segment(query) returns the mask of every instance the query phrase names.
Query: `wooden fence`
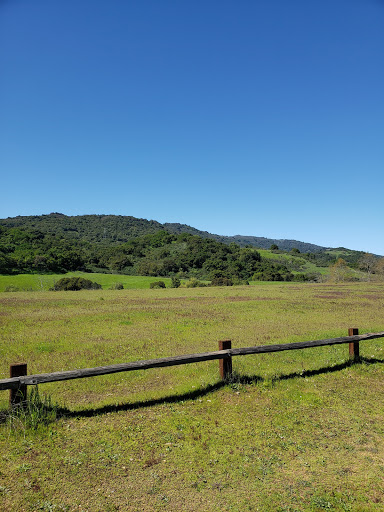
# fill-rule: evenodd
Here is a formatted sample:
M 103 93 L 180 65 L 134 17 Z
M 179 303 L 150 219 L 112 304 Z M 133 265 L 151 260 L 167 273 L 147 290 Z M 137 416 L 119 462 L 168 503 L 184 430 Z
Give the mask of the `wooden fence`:
M 120 372 L 187 364 L 218 359 L 221 378 L 226 380 L 232 375 L 232 357 L 236 356 L 302 349 L 349 343 L 349 359 L 359 361 L 359 342 L 384 337 L 384 332 L 372 333 L 359 335 L 357 328 L 350 328 L 346 337 L 290 343 L 239 348 L 231 348 L 231 340 L 219 341 L 219 350 L 210 352 L 177 356 L 118 364 L 113 365 L 33 375 L 27 375 L 27 363 L 22 363 L 11 365 L 10 370 L 10 378 L 0 380 L 0 390 L 10 390 L 10 404 L 14 405 L 27 400 L 27 386 L 50 382 L 54 382 L 103 375 Z

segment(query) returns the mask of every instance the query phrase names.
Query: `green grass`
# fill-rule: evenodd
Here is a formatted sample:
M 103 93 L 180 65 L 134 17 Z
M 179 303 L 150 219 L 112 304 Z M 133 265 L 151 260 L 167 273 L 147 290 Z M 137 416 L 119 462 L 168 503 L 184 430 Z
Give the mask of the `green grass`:
M 61 278 L 66 277 L 79 276 L 101 284 L 103 289 L 108 289 L 117 283 L 122 283 L 125 289 L 142 289 L 149 288 L 151 282 L 161 280 L 169 287 L 171 283 L 171 278 L 166 278 L 139 276 L 132 276 L 112 274 L 91 273 L 77 272 L 71 272 L 64 274 L 20 274 L 12 276 L 0 275 L 0 292 L 5 292 L 10 286 L 16 291 L 47 291 Z
M 378 340 L 361 343 L 362 364 L 349 365 L 347 345 L 233 358 L 236 379 L 225 385 L 219 381 L 217 361 L 40 385 L 39 393 L 49 419 L 39 428 L 31 428 L 26 422 L 6 422 L 8 393 L 0 395 L 0 448 L 2 459 L 0 470 L 0 508 L 3 512 L 48 510 L 61 511 L 225 511 L 320 512 L 324 510 L 362 512 L 383 510 L 384 482 L 384 341 Z M 231 339 L 233 347 L 300 341 L 347 335 L 348 327 L 358 327 L 361 333 L 383 331 L 384 283 L 315 284 L 275 283 L 238 287 L 153 290 L 102 290 L 73 292 L 7 293 L 0 296 L 0 379 L 8 376 L 10 363 L 26 361 L 31 374 L 197 352 L 216 350 L 220 339 Z M 57 419 L 50 417 L 51 408 L 60 412 Z
M 288 269 L 292 263 L 295 267 L 297 266 L 299 270 L 292 270 L 293 273 L 312 273 L 324 275 L 324 276 L 329 275 L 329 267 L 319 267 L 314 264 L 306 259 L 301 257 L 298 255 L 294 255 L 287 253 L 276 253 L 269 250 L 261 249 L 257 249 L 263 258 L 269 259 L 280 262 L 281 264 L 288 265 Z

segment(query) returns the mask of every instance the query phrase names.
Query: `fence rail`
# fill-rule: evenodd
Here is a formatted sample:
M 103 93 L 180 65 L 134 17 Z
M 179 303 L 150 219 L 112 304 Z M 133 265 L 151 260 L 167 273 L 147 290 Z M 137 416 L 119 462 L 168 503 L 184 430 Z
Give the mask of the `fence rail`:
M 27 367 L 26 363 L 11 365 L 10 372 L 10 378 L 0 380 L 0 390 L 11 390 L 10 403 L 26 400 L 26 386 L 31 385 L 104 375 L 113 373 L 179 365 L 212 360 L 220 360 L 220 375 L 224 380 L 232 374 L 232 357 L 236 356 L 312 348 L 324 346 L 349 343 L 349 357 L 355 360 L 359 359 L 359 342 L 384 337 L 384 332 L 370 333 L 359 335 L 357 328 L 350 328 L 348 336 L 336 338 L 281 344 L 236 348 L 231 348 L 231 340 L 224 340 L 219 342 L 219 350 L 210 352 L 192 354 L 118 364 L 112 365 L 33 375 L 27 375 Z

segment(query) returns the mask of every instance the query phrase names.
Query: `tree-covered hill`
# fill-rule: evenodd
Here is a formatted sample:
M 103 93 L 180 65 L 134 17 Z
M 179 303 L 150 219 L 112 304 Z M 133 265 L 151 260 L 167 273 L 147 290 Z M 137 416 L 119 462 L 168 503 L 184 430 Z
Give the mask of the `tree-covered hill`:
M 153 234 L 160 230 L 165 230 L 174 234 L 187 233 L 205 238 L 209 238 L 226 244 L 235 243 L 242 247 L 251 246 L 263 249 L 269 249 L 274 243 L 282 250 L 288 251 L 295 248 L 304 253 L 308 252 L 312 253 L 324 251 L 326 248 L 314 244 L 292 240 L 279 240 L 262 237 L 238 235 L 232 236 L 224 236 L 202 231 L 184 224 L 174 223 L 166 223 L 162 224 L 156 221 L 136 218 L 131 216 L 101 215 L 91 215 L 69 216 L 59 213 L 52 213 L 47 215 L 33 216 L 19 216 L 12 218 L 0 219 L 0 226 L 9 227 L 15 227 L 49 233 L 92 243 L 111 244 L 120 244 L 147 234 Z
M 327 248 L 318 245 L 294 240 L 280 239 L 273 239 L 262 237 L 238 235 L 230 236 L 225 236 L 213 234 L 205 231 L 201 231 L 188 225 L 175 223 L 164 223 L 163 226 L 168 230 L 174 233 L 180 233 L 184 232 L 198 235 L 204 238 L 211 238 L 227 244 L 232 243 L 236 243 L 242 247 L 251 246 L 262 249 L 268 249 L 273 245 L 277 245 L 282 250 L 289 251 L 295 248 L 302 252 L 307 252 L 314 253 L 323 251 Z
M 260 254 L 255 248 L 241 248 L 235 244 L 228 245 L 214 240 L 184 233 L 176 236 L 164 230 L 138 237 L 118 245 L 97 244 L 57 234 L 11 227 L 0 227 L 0 273 L 49 272 L 63 272 L 79 270 L 91 272 L 111 272 L 132 275 L 189 278 L 193 277 L 206 280 L 224 279 L 234 282 L 244 282 L 250 279 L 271 280 L 291 280 L 295 277 L 284 264 L 269 261 L 261 258 Z
M 69 216 L 59 213 L 52 213 L 47 215 L 33 216 L 19 216 L 12 218 L 0 219 L 0 226 L 38 231 L 80 241 L 94 243 L 99 243 L 107 245 L 112 244 L 119 244 L 140 236 L 148 234 L 152 234 L 164 228 L 162 224 L 152 220 L 141 219 L 129 216 L 103 215 L 91 215 Z
M 270 280 L 313 280 L 328 267 L 341 260 L 348 266 L 358 269 L 363 253 L 342 248 L 330 249 L 288 240 L 283 241 L 254 237 L 225 237 L 204 232 L 182 224 L 162 224 L 155 221 L 126 216 L 100 215 L 66 216 L 58 212 L 47 215 L 18 217 L 0 220 L 0 273 L 45 272 L 64 272 L 80 270 L 91 272 L 108 272 L 147 276 L 190 277 L 207 280 L 218 279 L 228 279 L 237 282 L 253 279 Z M 262 250 L 267 246 L 270 251 Z

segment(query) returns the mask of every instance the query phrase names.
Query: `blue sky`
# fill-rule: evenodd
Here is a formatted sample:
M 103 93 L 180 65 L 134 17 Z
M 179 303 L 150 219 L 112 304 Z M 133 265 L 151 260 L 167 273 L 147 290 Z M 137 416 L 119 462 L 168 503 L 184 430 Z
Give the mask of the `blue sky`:
M 1 0 L 0 5 L 0 167 L 0 218 L 60 212 L 69 215 L 96 213 L 126 215 L 166 222 L 179 222 L 222 235 L 238 234 L 293 239 L 334 247 L 342 246 L 384 255 L 383 219 L 384 151 L 384 0 L 59 0 Z

